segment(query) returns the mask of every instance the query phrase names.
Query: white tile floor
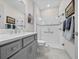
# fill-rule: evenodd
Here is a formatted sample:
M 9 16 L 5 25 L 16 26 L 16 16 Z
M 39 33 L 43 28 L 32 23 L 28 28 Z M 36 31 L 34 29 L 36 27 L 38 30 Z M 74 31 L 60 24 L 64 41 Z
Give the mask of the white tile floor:
M 38 48 L 38 55 L 37 59 L 70 59 L 67 54 L 66 54 L 64 50 L 56 49 L 48 47 L 42 47 L 42 46 Z

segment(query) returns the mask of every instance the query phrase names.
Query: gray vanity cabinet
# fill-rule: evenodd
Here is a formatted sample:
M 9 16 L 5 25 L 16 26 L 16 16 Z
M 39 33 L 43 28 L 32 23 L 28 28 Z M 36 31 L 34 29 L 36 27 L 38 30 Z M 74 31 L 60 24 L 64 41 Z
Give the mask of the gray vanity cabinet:
M 30 36 L 32 37 L 24 38 L 23 41 L 23 49 L 19 52 L 13 56 L 8 59 L 36 59 L 37 51 L 37 40 L 35 40 L 34 36 Z
M 33 50 L 33 46 L 34 45 L 30 44 L 27 49 L 28 52 L 27 53 L 28 59 L 33 59 L 33 52 L 32 48 Z
M 17 41 L 16 41 L 12 43 L 9 44 L 8 42 L 8 44 L 1 47 L 0 46 L 0 50 L 1 54 L 0 52 L 1 59 L 6 59 L 10 56 L 17 52 L 18 51 L 22 48 L 22 42 L 23 41 L 19 40 Z
M 36 39 L 33 43 L 32 50 L 32 54 L 33 52 L 32 57 L 34 59 L 36 59 L 37 55 L 37 43 Z
M 6 44 L 1 47 L 0 48 L 0 59 L 36 59 L 37 51 L 37 35 L 30 35 L 32 36 L 25 37 L 25 36 L 16 41 L 15 41 L 11 43 L 11 42 Z
M 35 59 L 34 55 L 35 57 L 35 54 L 36 50 L 35 52 L 36 48 L 36 41 L 38 40 L 35 40 L 35 36 L 31 36 L 29 37 L 28 37 L 24 39 L 23 40 L 23 47 L 29 47 L 25 50 L 27 50 L 27 55 L 28 59 Z
M 19 52 L 13 56 L 8 59 L 28 59 L 27 53 L 28 53 L 27 49 L 29 47 L 27 47 L 25 48 L 24 48 Z
M 33 41 L 32 44 L 29 45 L 27 49 L 28 52 L 27 53 L 28 59 L 36 59 L 36 49 L 37 51 L 36 45 L 36 41 Z

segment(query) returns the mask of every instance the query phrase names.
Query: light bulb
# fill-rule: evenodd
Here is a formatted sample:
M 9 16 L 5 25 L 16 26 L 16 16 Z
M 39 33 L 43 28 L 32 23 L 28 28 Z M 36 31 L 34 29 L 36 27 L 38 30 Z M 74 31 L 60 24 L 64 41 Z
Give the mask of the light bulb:
M 50 7 L 50 4 L 48 4 L 47 7 Z

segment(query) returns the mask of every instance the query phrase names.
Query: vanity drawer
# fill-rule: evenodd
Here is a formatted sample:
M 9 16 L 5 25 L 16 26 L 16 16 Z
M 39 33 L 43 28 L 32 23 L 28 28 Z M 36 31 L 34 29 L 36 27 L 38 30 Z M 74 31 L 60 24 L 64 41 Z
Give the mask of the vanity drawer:
M 23 47 L 24 47 L 28 44 L 34 40 L 34 36 L 29 36 L 31 37 L 24 38 L 23 41 Z
M 5 46 L 1 47 L 1 59 L 4 59 L 10 56 L 22 48 L 22 40 L 20 40 L 15 42 L 14 42 Z

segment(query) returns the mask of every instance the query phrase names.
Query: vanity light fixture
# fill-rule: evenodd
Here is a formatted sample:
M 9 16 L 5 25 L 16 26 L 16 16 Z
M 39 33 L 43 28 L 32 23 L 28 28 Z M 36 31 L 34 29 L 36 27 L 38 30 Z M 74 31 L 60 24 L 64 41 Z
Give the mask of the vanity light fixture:
M 48 4 L 47 7 L 50 7 L 50 4 Z

